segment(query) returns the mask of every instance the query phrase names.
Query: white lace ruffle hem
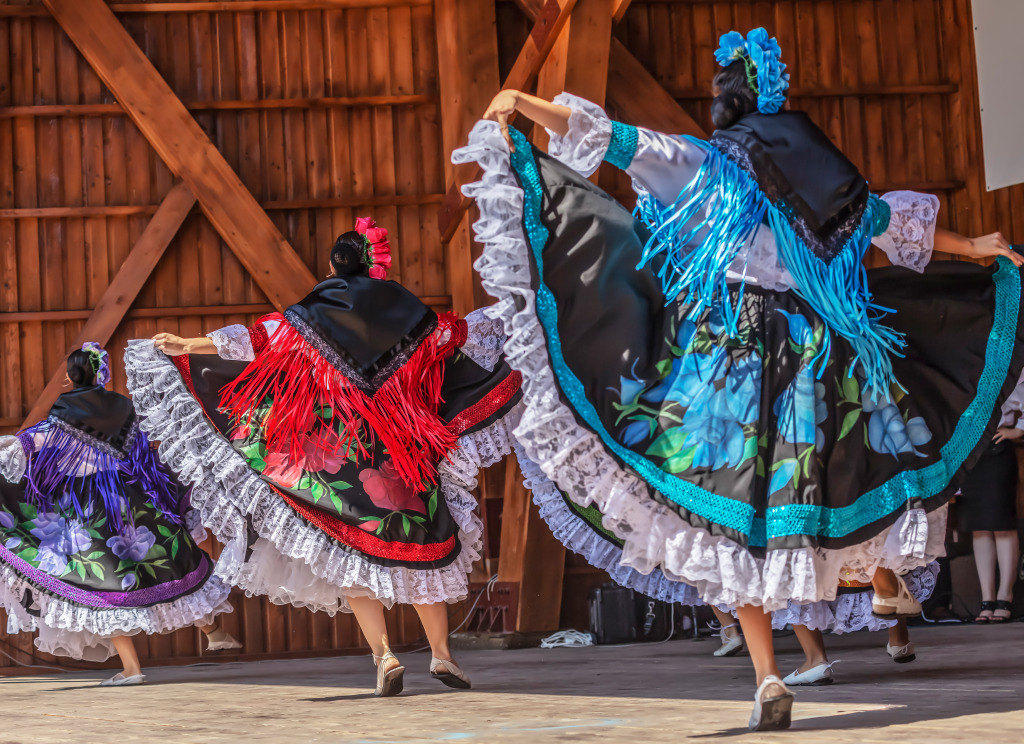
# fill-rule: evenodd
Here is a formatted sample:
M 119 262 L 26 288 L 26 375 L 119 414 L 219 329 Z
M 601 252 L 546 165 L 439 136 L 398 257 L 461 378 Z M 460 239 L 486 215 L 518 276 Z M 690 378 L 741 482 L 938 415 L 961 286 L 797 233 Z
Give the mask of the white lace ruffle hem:
M 786 608 L 774 612 L 772 616 L 772 627 L 778 631 L 789 625 L 802 625 L 812 630 L 827 631 L 837 634 L 851 633 L 861 630 L 876 631 L 888 629 L 896 624 L 896 620 L 880 618 L 872 614 L 873 591 L 869 590 L 859 592 L 838 594 L 834 600 L 800 605 L 791 602 Z M 930 598 L 935 588 L 940 565 L 936 562 L 931 562 L 927 566 L 916 568 L 902 577 L 906 583 L 911 594 L 918 602 L 923 602 Z
M 216 571 L 227 581 L 251 593 L 266 594 L 298 605 L 333 612 L 346 607 L 334 596 L 359 595 L 373 596 L 387 604 L 455 602 L 467 597 L 469 573 L 482 548 L 482 526 L 471 491 L 476 486 L 478 470 L 492 464 L 511 451 L 512 430 L 504 419 L 481 431 L 460 438 L 459 446 L 439 468 L 439 481 L 452 517 L 458 526 L 462 552 L 449 566 L 429 570 L 381 566 L 342 546 L 297 515 L 246 463 L 221 434 L 212 427 L 181 379 L 176 367 L 148 341 L 131 341 L 124 355 L 129 388 L 147 434 L 160 442 L 159 455 L 192 489 L 191 504 L 201 515 L 203 524 L 225 545 Z M 308 593 L 296 584 L 281 592 L 274 588 L 284 577 L 305 575 L 286 564 L 304 563 L 312 577 L 326 583 L 306 582 Z M 247 520 L 266 545 L 246 560 Z M 284 565 L 269 567 L 275 550 Z
M 668 579 L 692 583 L 707 604 L 737 606 L 752 604 L 771 610 L 785 608 L 790 599 L 803 603 L 835 598 L 840 571 L 846 568 L 855 576 L 869 577 L 879 565 L 904 573 L 943 554 L 945 508 L 926 515 L 922 510 L 907 511 L 892 528 L 864 543 L 836 551 L 810 548 L 771 551 L 761 560 L 733 541 L 692 526 L 670 509 L 653 501 L 643 480 L 621 468 L 594 434 L 580 426 L 570 409 L 561 401 L 547 352 L 545 335 L 536 314 L 534 293 L 531 287 L 529 250 L 522 227 L 524 195 L 510 167 L 508 147 L 495 122 L 479 122 L 470 134 L 469 145 L 452 153 L 455 164 L 476 162 L 483 168 L 483 180 L 463 187 L 464 194 L 475 199 L 481 214 L 473 229 L 485 249 L 475 265 L 486 290 L 499 301 L 486 312 L 504 321 L 507 336 L 505 351 L 509 364 L 523 373 L 524 412 L 515 433 L 528 458 L 576 502 L 584 506 L 594 503 L 604 515 L 604 526 L 624 540 L 621 564 L 646 575 L 660 568 Z
M 109 638 L 122 635 L 167 633 L 190 626 L 211 624 L 217 615 L 234 611 L 229 601 L 230 587 L 214 574 L 196 591 L 172 601 L 139 608 L 95 609 L 75 604 L 37 590 L 9 565 L 0 565 L 0 605 L 8 612 L 7 633 L 39 631 L 35 644 L 38 649 L 51 654 L 90 661 L 104 661 L 115 653 Z M 28 613 L 21 602 L 27 589 L 31 591 L 40 611 L 38 617 Z

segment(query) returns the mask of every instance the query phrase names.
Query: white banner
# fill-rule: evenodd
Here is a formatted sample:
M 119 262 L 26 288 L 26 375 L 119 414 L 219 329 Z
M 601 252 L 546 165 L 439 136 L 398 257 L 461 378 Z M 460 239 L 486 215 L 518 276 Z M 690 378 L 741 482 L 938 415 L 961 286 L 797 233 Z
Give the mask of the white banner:
M 1024 0 L 972 0 L 986 184 L 989 191 L 1024 182 L 1024 46 L 1021 41 L 1024 30 Z

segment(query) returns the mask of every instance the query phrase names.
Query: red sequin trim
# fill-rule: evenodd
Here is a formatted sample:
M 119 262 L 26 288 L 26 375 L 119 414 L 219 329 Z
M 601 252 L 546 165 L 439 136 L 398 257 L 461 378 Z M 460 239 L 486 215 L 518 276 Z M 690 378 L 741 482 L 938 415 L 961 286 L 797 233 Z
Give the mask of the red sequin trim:
M 464 319 L 458 318 L 453 325 L 453 335 L 454 345 L 457 347 L 462 347 L 468 339 L 468 324 Z
M 272 485 L 267 484 L 289 505 L 308 522 L 332 538 L 369 556 L 393 560 L 424 562 L 437 561 L 448 557 L 457 545 L 455 535 L 443 542 L 429 545 L 409 544 L 384 540 L 359 528 L 347 524 L 290 496 Z
M 519 390 L 522 384 L 522 376 L 520 372 L 514 370 L 500 383 L 485 395 L 482 399 L 459 414 L 448 424 L 449 429 L 458 435 L 491 416 L 511 399 Z
M 198 400 L 193 383 L 190 367 L 190 360 L 187 354 L 169 357 L 171 361 L 175 366 L 192 396 Z
M 269 341 L 268 333 L 262 321 L 258 321 L 254 326 L 248 328 L 251 343 L 254 353 L 257 354 L 265 348 Z

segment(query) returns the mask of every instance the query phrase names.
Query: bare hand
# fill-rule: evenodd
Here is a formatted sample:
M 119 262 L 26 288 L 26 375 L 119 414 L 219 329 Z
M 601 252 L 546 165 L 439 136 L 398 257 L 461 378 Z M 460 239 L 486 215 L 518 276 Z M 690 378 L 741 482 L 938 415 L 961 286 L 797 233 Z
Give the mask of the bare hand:
M 1005 441 L 1015 441 L 1024 437 L 1024 430 L 1011 427 L 1000 427 L 997 431 L 992 440 L 997 443 Z
M 188 353 L 188 348 L 185 339 L 175 335 L 167 333 L 159 333 L 153 337 L 154 347 L 169 356 L 178 356 Z
M 514 152 L 515 148 L 510 136 L 508 123 L 508 119 L 515 113 L 519 98 L 519 92 L 514 90 L 502 90 L 492 100 L 484 114 L 484 119 L 498 122 L 503 136 L 509 145 L 510 151 Z
M 1009 244 L 1000 232 L 968 240 L 971 246 L 964 255 L 974 258 L 979 258 L 1002 255 L 1010 259 L 1018 267 L 1024 266 L 1024 257 L 1009 248 Z

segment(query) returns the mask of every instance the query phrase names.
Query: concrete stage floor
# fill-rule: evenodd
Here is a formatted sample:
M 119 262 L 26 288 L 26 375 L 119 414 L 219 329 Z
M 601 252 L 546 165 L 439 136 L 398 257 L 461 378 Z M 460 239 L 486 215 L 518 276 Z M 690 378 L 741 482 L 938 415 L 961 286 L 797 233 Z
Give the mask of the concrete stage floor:
M 81 673 L 0 679 L 0 742 L 24 744 L 90 744 L 266 742 L 300 744 L 307 742 L 466 742 L 483 744 L 569 742 L 658 742 L 738 740 L 745 742 L 972 742 L 1020 744 L 1024 730 L 1024 624 L 1017 622 L 1001 627 L 955 626 L 913 628 L 919 660 L 907 665 L 894 665 L 884 653 L 885 635 L 861 633 L 827 639 L 837 664 L 837 685 L 798 690 L 793 727 L 788 733 L 750 734 L 744 729 L 753 699 L 749 658 L 713 659 L 716 640 L 675 641 L 659 645 L 541 650 L 461 652 L 460 660 L 473 676 L 475 688 L 468 692 L 450 691 L 427 676 L 428 654 L 404 654 L 407 692 L 395 699 L 372 698 L 372 668 L 368 657 L 149 668 L 149 684 L 135 688 L 97 688 L 102 675 Z M 781 667 L 788 672 L 800 662 L 794 637 L 779 639 Z

